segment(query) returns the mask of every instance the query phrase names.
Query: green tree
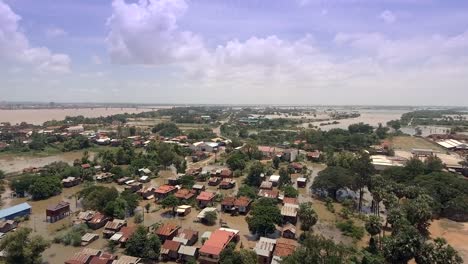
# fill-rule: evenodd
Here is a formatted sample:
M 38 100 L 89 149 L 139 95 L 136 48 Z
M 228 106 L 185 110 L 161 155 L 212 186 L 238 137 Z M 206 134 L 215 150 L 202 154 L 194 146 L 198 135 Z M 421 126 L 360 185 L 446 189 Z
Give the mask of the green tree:
M 280 187 L 287 184 L 291 184 L 292 183 L 290 175 L 288 169 L 284 167 L 282 167 L 281 169 L 280 167 L 279 173 L 280 179 L 279 177 L 278 186 Z
M 281 161 L 279 157 L 277 156 L 275 156 L 272 161 L 273 163 L 273 168 L 278 169 L 279 167 L 279 165 Z
M 175 211 L 175 206 L 176 208 L 179 204 L 179 200 L 173 195 L 169 195 L 158 203 L 164 208 L 171 208 L 173 215 Z
M 153 127 L 152 130 L 153 133 L 157 133 L 162 136 L 167 137 L 173 137 L 181 135 L 182 132 L 181 131 L 177 126 L 175 123 L 167 122 L 163 122 L 165 123 L 160 123 Z
M 301 230 L 306 231 L 307 231 L 311 230 L 313 226 L 317 223 L 318 219 L 318 215 L 317 214 L 313 208 L 311 202 L 306 202 L 308 203 L 301 203 L 299 206 L 298 216 L 301 222 Z
M 246 185 L 241 185 L 238 190 L 237 197 L 245 196 L 250 198 L 251 199 L 255 199 L 257 196 L 257 189 L 254 187 Z
M 433 203 L 433 199 L 427 195 L 419 195 L 417 198 L 409 200 L 404 205 L 407 220 L 418 229 L 420 233 L 424 234 L 428 234 L 428 228 L 432 219 L 433 213 L 432 206 L 431 208 L 431 203 Z
M 37 235 L 31 236 L 32 229 L 26 228 L 21 228 L 14 232 L 10 232 L 6 237 L 1 240 L 0 245 L 0 250 L 2 250 L 4 255 L 4 259 L 5 263 L 10 264 L 16 264 L 20 263 L 25 264 L 42 264 L 42 258 L 41 256 L 45 249 L 47 249 L 51 244 L 42 237 Z
M 370 186 L 371 181 L 371 177 L 375 172 L 374 167 L 372 164 L 370 157 L 366 152 L 362 152 L 357 159 L 355 159 L 352 165 L 352 170 L 356 175 L 356 186 L 359 191 L 359 196 L 358 209 L 360 213 L 362 207 L 364 192 L 364 188 Z
M 439 172 L 443 170 L 444 169 L 444 165 L 441 159 L 436 156 L 431 155 L 425 159 L 424 164 L 426 168 L 425 169 L 425 174 L 428 174 L 434 172 Z
M 226 163 L 229 167 L 230 169 L 234 171 L 237 170 L 244 170 L 246 163 L 247 156 L 243 153 L 239 151 L 234 151 L 229 157 L 226 161 Z
M 352 172 L 347 169 L 340 167 L 327 167 L 327 168 L 319 172 L 317 176 L 314 180 L 311 187 L 313 191 L 321 193 L 325 193 L 329 196 L 336 200 L 336 194 L 338 190 L 345 188 L 354 189 L 355 180 L 352 174 Z
M 251 211 L 251 216 L 247 217 L 246 219 L 250 231 L 255 234 L 265 235 L 271 233 L 275 231 L 275 225 L 280 224 L 282 220 L 281 213 L 274 200 L 269 198 L 260 198 L 255 202 Z
M 40 176 L 35 179 L 29 188 L 29 192 L 31 195 L 33 200 L 38 200 L 45 199 L 58 194 L 60 193 L 62 189 L 62 185 L 61 181 L 58 177 L 50 176 Z
M 265 171 L 265 168 L 263 164 L 258 161 L 254 161 L 250 166 L 249 169 L 248 174 L 245 180 L 245 183 L 248 185 L 257 187 L 261 185 L 262 180 L 261 173 L 262 175 Z
M 463 263 L 463 259 L 461 257 L 455 249 L 449 245 L 447 243 L 443 238 L 437 238 L 432 241 L 426 242 L 415 257 L 416 263 L 421 264 L 443 264 L 447 263 L 454 264 L 459 264 Z
M 347 247 L 342 244 L 335 244 L 333 240 L 327 239 L 321 236 L 313 235 L 306 235 L 303 241 L 301 246 L 292 254 L 284 258 L 281 263 L 286 264 L 295 264 L 299 263 L 306 264 L 330 264 L 351 263 L 355 263 L 351 261 L 355 259 L 355 255 L 352 249 Z
M 423 239 L 419 233 L 414 227 L 407 225 L 403 225 L 392 233 L 392 236 L 384 237 L 382 243 L 382 251 L 383 255 L 388 262 L 398 264 L 408 263 L 408 261 L 415 257 L 417 252 L 419 251 L 423 242 Z
M 156 260 L 159 258 L 161 243 L 159 239 L 156 235 L 152 234 L 148 234 L 147 229 L 143 226 L 139 225 L 136 230 L 126 243 L 125 246 L 125 250 L 126 254 L 131 256 Z
M 284 193 L 285 198 L 286 197 L 297 198 L 299 194 L 299 191 L 291 185 L 285 185 L 281 188 Z
M 209 225 L 214 225 L 216 223 L 217 219 L 217 215 L 216 211 L 209 211 L 211 212 L 206 212 L 204 218 L 205 222 Z

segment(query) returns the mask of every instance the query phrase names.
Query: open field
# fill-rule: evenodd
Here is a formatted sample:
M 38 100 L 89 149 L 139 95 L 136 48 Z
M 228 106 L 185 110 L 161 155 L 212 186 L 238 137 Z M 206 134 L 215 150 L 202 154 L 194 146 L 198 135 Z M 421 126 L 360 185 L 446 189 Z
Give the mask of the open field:
M 444 153 L 446 150 L 434 143 L 422 138 L 407 136 L 397 136 L 392 138 L 391 138 L 390 142 L 395 150 L 401 150 L 410 151 L 415 148 L 426 149 L 432 149 L 435 151 Z

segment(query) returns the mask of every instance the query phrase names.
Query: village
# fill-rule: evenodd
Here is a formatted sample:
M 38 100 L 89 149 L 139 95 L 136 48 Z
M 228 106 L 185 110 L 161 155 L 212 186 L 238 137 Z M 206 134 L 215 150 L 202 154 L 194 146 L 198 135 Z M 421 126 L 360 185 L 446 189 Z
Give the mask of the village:
M 370 219 L 378 218 L 379 232 L 391 233 L 384 228 L 389 212 L 385 198 L 379 200 L 368 184 L 359 185 L 346 176 L 362 173 L 371 179 L 381 175 L 390 175 L 381 188 L 387 192 L 397 192 L 392 186 L 402 183 L 393 175 L 403 175 L 410 165 L 423 168 L 415 175 L 435 173 L 453 175 L 455 182 L 463 178 L 467 171 L 468 136 L 461 134 L 433 134 L 427 137 L 403 135 L 397 127 L 374 127 L 361 123 L 351 124 L 347 130 L 329 130 L 293 128 L 301 123 L 285 118 L 257 118 L 262 109 L 214 110 L 217 115 L 210 115 L 210 110 L 190 109 L 188 118 L 204 125 L 181 130 L 174 122 L 167 121 L 151 126 L 131 125 L 108 118 L 105 125 L 97 123 L 85 123 L 57 126 L 1 125 L 3 148 L 27 147 L 36 150 L 47 149 L 54 144 L 59 144 L 63 151 L 79 151 L 81 157 L 68 163 L 59 161 L 41 166 L 28 166 L 17 172 L 8 172 L 3 187 L 0 231 L 3 238 L 23 228 L 30 228 L 31 232 L 50 238 L 51 243 L 42 254 L 43 260 L 49 263 L 84 264 L 109 263 L 129 264 L 161 262 L 174 263 L 228 263 L 237 257 L 244 263 L 282 263 L 304 250 L 308 240 L 313 233 L 359 251 L 378 235 L 365 232 Z M 467 212 L 461 209 L 446 210 L 446 217 L 459 221 L 467 221 Z M 400 199 L 402 204 L 416 196 L 403 193 Z M 353 164 L 361 161 L 367 165 L 356 168 Z M 148 117 L 138 117 L 137 122 L 147 121 Z M 466 255 L 466 248 L 456 248 Z M 283 116 L 293 115 L 289 109 Z M 47 143 L 53 137 L 56 143 Z M 429 222 L 432 217 L 420 221 Z

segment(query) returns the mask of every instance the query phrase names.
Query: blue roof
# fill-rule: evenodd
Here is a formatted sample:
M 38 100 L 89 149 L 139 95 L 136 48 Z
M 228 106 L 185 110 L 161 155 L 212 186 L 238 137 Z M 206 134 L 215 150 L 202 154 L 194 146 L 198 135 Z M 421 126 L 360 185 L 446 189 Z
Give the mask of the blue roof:
M 31 209 L 31 206 L 27 203 L 25 202 L 11 207 L 0 210 L 0 219 L 2 219 L 6 217 L 14 214 L 20 212 Z

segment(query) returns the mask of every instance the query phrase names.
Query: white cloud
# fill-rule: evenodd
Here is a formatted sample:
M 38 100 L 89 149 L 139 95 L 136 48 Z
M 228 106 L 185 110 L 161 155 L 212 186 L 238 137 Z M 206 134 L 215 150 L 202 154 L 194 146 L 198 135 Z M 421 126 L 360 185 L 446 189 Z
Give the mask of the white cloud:
M 283 102 L 312 103 L 313 98 L 320 98 L 320 102 L 349 103 L 368 103 L 377 100 L 386 101 L 390 98 L 396 98 L 394 103 L 403 103 L 398 95 L 415 86 L 423 87 L 427 90 L 438 90 L 444 81 L 448 83 L 452 90 L 462 89 L 468 81 L 468 67 L 466 51 L 468 44 L 468 32 L 451 37 L 437 35 L 433 36 L 420 36 L 409 39 L 393 39 L 382 33 L 337 33 L 334 40 L 337 49 L 347 51 L 344 55 L 326 52 L 309 36 L 294 40 L 286 40 L 274 35 L 263 37 L 252 36 L 244 41 L 235 39 L 219 45 L 215 48 L 209 48 L 197 34 L 179 29 L 177 22 L 187 9 L 185 1 L 153 0 L 143 0 L 138 3 L 127 4 L 122 0 L 115 0 L 113 4 L 113 13 L 108 23 L 110 30 L 108 38 L 109 51 L 112 61 L 116 63 L 149 64 L 153 65 L 170 64 L 182 69 L 182 73 L 173 71 L 165 77 L 168 85 L 182 89 L 184 96 L 190 97 L 190 93 L 196 86 L 196 94 L 204 94 L 203 99 L 212 98 L 226 102 L 239 101 L 257 103 L 260 97 L 263 103 L 279 103 Z M 407 92 L 409 98 L 425 99 L 420 96 L 421 89 Z M 145 89 L 156 89 L 153 84 Z
M 21 17 L 14 13 L 9 6 L 0 0 L 0 58 L 16 63 L 26 63 L 36 67 L 37 70 L 41 72 L 53 72 L 64 73 L 70 71 L 70 58 L 65 54 L 52 53 L 47 47 L 35 47 L 31 46 L 27 37 L 20 29 L 18 24 L 21 19 Z
M 45 31 L 46 36 L 50 38 L 60 37 L 68 35 L 68 33 L 64 30 L 62 28 L 56 27 L 50 27 L 52 28 L 47 28 Z
M 395 22 L 397 18 L 395 14 L 392 12 L 388 10 L 384 10 L 379 16 L 379 18 L 383 20 L 385 23 L 390 24 L 394 23 Z
M 110 29 L 110 32 L 107 38 L 107 42 L 111 60 L 118 63 L 159 64 L 170 64 L 174 62 L 189 61 L 197 59 L 205 52 L 202 39 L 198 36 L 188 31 L 180 31 L 177 26 L 176 20 L 183 15 L 188 7 L 184 0 L 142 0 L 137 3 L 131 3 L 127 4 L 124 0 L 114 0 L 112 4 L 113 12 L 107 23 Z

